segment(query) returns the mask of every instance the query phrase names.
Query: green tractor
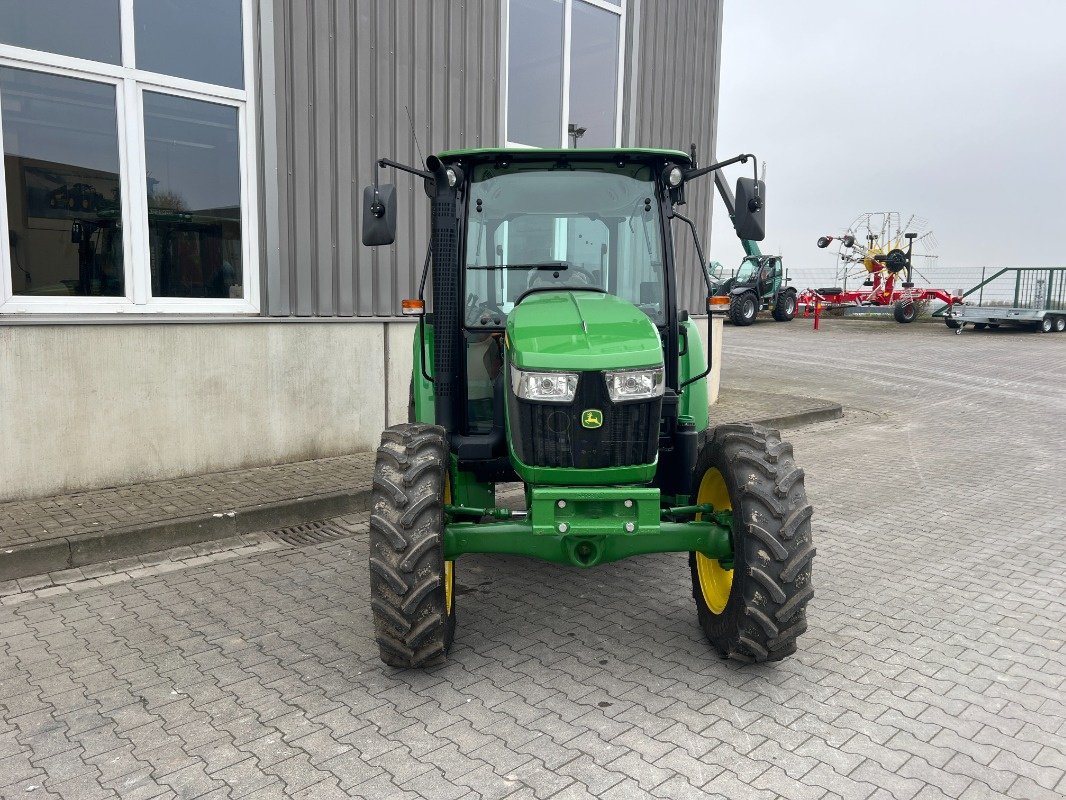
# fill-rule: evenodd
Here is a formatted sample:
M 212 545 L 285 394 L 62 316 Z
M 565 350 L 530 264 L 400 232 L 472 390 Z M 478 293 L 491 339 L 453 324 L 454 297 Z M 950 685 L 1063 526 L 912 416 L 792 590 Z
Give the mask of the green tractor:
M 473 553 L 513 554 L 585 569 L 646 553 L 686 552 L 698 621 L 717 654 L 745 661 L 775 661 L 794 652 L 811 595 L 812 537 L 803 473 L 777 432 L 749 424 L 709 425 L 707 377 L 711 366 L 695 323 L 679 305 L 674 246 L 675 220 L 689 227 L 700 261 L 705 264 L 694 224 L 680 212 L 688 182 L 752 156 L 746 155 L 701 168 L 683 151 L 651 149 L 478 149 L 430 155 L 423 170 L 381 158 L 376 168 L 395 168 L 422 177 L 431 207 L 431 237 L 418 300 L 404 301 L 404 311 L 420 315 L 413 346 L 411 421 L 384 430 L 374 472 L 369 561 L 374 629 L 383 662 L 396 667 L 419 667 L 444 660 L 456 634 L 456 562 Z M 396 187 L 377 182 L 364 190 L 362 241 L 367 247 L 392 244 L 396 228 Z M 762 239 L 764 186 L 757 176 L 736 182 L 742 209 L 733 222 L 742 239 Z M 497 484 L 524 483 L 524 510 L 501 507 L 496 500 Z M 432 314 L 425 311 L 425 287 L 431 273 Z
M 745 257 L 735 275 L 725 280 L 720 280 L 720 265 L 711 264 L 712 276 L 718 282 L 713 294 L 727 305 L 729 319 L 735 326 L 747 326 L 754 323 L 760 310 L 770 310 L 775 321 L 788 322 L 794 318 L 797 310 L 797 289 L 788 286 L 789 280 L 780 256 L 763 255 L 756 240 L 741 237 L 741 243 L 745 252 Z M 715 172 L 716 186 L 731 219 L 736 220 L 736 203 L 734 195 L 721 173 Z

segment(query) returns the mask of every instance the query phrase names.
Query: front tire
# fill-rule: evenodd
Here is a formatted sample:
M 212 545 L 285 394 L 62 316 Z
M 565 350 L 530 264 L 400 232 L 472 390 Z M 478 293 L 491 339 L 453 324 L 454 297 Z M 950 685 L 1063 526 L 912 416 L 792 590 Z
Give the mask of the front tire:
M 690 553 L 690 569 L 699 622 L 712 646 L 721 656 L 748 662 L 775 662 L 795 652 L 797 637 L 807 629 L 805 607 L 813 595 L 811 577 L 814 552 L 810 523 L 812 512 L 804 491 L 804 472 L 794 463 L 792 445 L 781 441 L 778 432 L 747 423 L 716 426 L 699 454 L 694 475 L 693 502 L 713 504 L 716 510 L 733 510 L 733 568 L 697 553 Z
M 427 666 L 444 660 L 453 640 L 455 627 L 454 574 L 452 563 L 443 559 L 444 505 L 450 501 L 447 467 L 448 450 L 443 427 L 408 423 L 396 425 L 384 430 L 377 453 L 373 482 L 369 540 L 371 599 L 375 636 L 383 663 L 402 668 Z
M 944 317 L 945 324 L 948 328 L 953 330 L 957 330 L 961 329 L 961 325 L 958 321 L 951 318 Z
M 786 291 L 779 295 L 775 304 L 772 316 L 775 321 L 782 322 L 787 322 L 792 320 L 795 316 L 797 304 L 796 294 L 790 291 Z
M 737 326 L 749 326 L 755 322 L 758 311 L 758 300 L 753 292 L 745 292 L 731 297 L 729 308 L 729 316 L 732 323 Z

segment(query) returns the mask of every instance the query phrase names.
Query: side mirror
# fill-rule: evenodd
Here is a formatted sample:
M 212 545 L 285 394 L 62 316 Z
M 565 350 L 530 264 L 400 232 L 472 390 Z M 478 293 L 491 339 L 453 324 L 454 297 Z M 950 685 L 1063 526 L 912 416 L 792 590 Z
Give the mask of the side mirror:
M 361 238 L 363 246 L 378 246 L 392 244 L 395 240 L 397 222 L 395 185 L 383 184 L 377 187 L 366 186 L 363 191 L 362 234 Z
M 735 200 L 735 217 L 734 224 L 737 235 L 740 239 L 754 241 L 762 241 L 765 237 L 765 183 L 751 178 L 738 178 L 736 185 Z

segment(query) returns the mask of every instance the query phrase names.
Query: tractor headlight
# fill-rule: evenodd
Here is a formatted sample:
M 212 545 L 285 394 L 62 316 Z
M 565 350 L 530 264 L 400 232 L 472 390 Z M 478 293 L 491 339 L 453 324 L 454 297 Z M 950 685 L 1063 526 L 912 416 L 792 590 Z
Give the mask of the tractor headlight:
M 631 370 L 608 371 L 604 374 L 610 398 L 614 403 L 629 400 L 652 398 L 662 396 L 664 392 L 664 367 L 659 367 Z
M 576 391 L 579 376 L 575 373 L 553 372 L 532 372 L 524 371 L 511 366 L 511 382 L 512 390 L 518 398 L 533 401 L 567 403 L 573 401 Z

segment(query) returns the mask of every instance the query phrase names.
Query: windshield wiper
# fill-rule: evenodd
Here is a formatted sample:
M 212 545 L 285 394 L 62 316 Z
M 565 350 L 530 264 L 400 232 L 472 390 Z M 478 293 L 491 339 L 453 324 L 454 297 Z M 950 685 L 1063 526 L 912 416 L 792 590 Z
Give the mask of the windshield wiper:
M 567 262 L 559 261 L 557 262 L 544 262 L 524 264 L 477 265 L 469 265 L 465 268 L 469 270 L 526 269 L 533 269 L 551 271 L 566 271 L 569 267 Z

